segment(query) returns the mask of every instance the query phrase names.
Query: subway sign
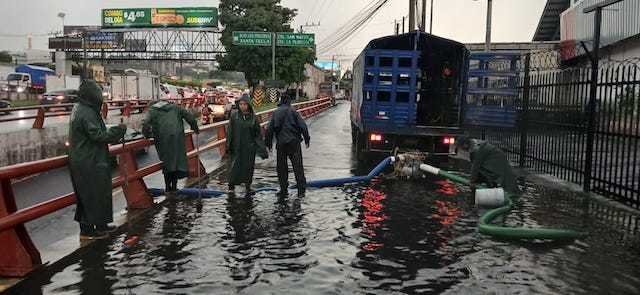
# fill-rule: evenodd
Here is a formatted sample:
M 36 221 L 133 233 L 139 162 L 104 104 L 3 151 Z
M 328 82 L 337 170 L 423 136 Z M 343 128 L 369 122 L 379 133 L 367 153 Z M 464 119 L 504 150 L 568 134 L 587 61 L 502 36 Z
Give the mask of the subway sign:
M 161 27 L 218 27 L 218 9 L 215 7 L 186 7 L 182 8 L 136 8 L 114 9 L 102 9 L 102 28 L 123 28 L 134 27 L 138 28 Z

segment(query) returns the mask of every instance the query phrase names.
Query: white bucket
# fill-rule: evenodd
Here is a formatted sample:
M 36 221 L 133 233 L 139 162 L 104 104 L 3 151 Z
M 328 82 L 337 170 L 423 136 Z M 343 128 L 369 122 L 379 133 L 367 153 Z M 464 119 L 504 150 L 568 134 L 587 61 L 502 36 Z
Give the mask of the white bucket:
M 476 206 L 481 207 L 486 207 L 493 208 L 502 206 L 505 202 L 505 194 L 503 188 L 490 188 L 486 189 L 476 189 L 475 196 L 475 202 Z

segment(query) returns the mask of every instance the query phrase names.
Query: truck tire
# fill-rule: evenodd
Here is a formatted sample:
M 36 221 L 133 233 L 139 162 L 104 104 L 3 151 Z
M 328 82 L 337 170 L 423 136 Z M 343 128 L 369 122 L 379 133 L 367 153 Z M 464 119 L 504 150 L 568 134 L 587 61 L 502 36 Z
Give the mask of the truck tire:
M 351 127 L 352 146 L 353 147 L 355 147 L 357 141 L 356 140 L 358 131 L 357 127 L 352 124 Z
M 358 162 L 362 162 L 366 161 L 367 157 L 366 146 L 366 138 L 365 134 L 358 131 L 356 131 L 355 155 L 355 156 Z

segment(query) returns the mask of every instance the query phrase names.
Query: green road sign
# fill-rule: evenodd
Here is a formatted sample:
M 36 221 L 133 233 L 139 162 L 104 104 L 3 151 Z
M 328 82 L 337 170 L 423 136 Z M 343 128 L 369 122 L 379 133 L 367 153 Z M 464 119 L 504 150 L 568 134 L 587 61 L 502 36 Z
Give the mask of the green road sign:
M 254 32 L 238 31 L 233 33 L 233 44 L 243 46 L 271 46 L 271 33 L 267 32 Z M 315 42 L 315 35 L 311 34 L 293 33 L 284 32 L 280 33 L 277 33 L 277 40 L 276 45 L 283 47 L 313 47 Z
M 283 32 L 277 34 L 277 41 L 276 46 L 296 47 L 314 47 L 315 35 L 313 34 L 295 33 Z
M 234 45 L 249 46 L 271 46 L 272 33 L 266 32 L 255 32 L 237 31 L 232 32 L 233 42 Z
M 136 8 L 114 9 L 102 9 L 102 26 L 106 28 L 146 27 L 218 27 L 218 9 L 215 7 L 186 7 L 182 8 Z

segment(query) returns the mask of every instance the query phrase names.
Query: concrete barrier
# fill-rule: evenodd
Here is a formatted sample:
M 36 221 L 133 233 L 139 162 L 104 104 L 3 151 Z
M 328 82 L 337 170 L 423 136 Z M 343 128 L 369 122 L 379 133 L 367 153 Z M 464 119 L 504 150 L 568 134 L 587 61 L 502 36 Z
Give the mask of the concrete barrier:
M 21 130 L 2 134 L 2 141 L 0 141 L 0 167 L 26 162 L 34 161 L 66 154 L 67 149 L 65 145 L 68 139 L 68 123 L 60 123 L 62 124 L 51 125 L 43 129 L 35 129 Z M 140 114 L 133 114 L 127 121 L 130 128 L 140 130 L 144 115 Z M 106 119 L 106 124 L 118 124 L 120 121 L 120 117 L 112 117 Z

